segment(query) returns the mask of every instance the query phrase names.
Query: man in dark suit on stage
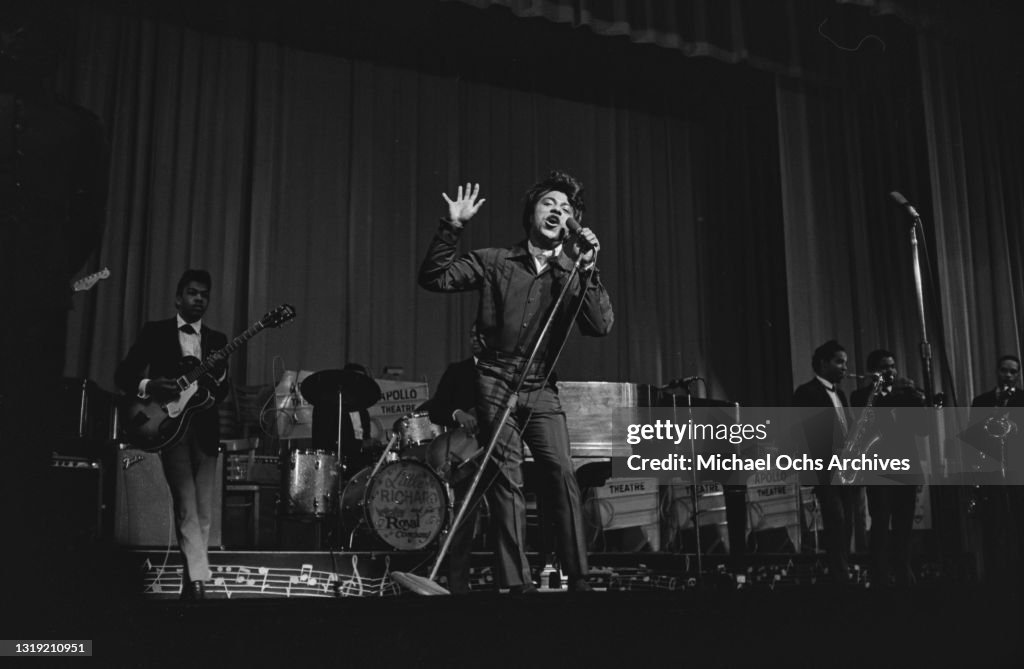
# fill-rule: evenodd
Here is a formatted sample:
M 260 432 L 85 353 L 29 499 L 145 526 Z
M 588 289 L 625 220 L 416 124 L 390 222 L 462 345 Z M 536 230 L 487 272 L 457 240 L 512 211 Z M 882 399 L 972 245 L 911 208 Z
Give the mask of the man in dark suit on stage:
M 1024 395 L 1019 388 L 1021 363 L 1019 357 L 1012 355 L 1004 355 L 999 360 L 997 366 L 998 383 L 996 387 L 975 397 L 970 405 L 974 408 L 1007 406 L 1008 407 L 1024 407 Z
M 479 198 L 479 184 L 460 187 L 454 200 L 444 195 L 449 209 L 430 245 L 420 269 L 419 286 L 434 292 L 475 291 L 479 297 L 475 336 L 479 344 L 477 418 L 485 439 L 507 414 L 508 418 L 497 440 L 496 454 L 502 475 L 495 477 L 492 510 L 499 558 L 498 583 L 512 592 L 536 592 L 525 550 L 526 506 L 522 475 L 524 443 L 528 443 L 539 473 L 539 488 L 550 510 L 559 562 L 567 575 L 570 590 L 589 591 L 581 497 L 572 462 L 566 417 L 559 401 L 554 368 L 562 342 L 575 324 L 587 336 L 606 336 L 615 320 L 610 298 L 602 283 L 596 263 L 600 245 L 595 233 L 587 227 L 570 234 L 584 210 L 583 187 L 572 175 L 555 171 L 528 190 L 521 219 L 526 238 L 511 248 L 487 248 L 460 255 L 457 246 L 464 229 L 485 201 Z M 544 327 L 563 286 L 567 292 L 546 335 Z M 530 355 L 539 339 L 542 345 L 531 363 Z
M 895 407 L 925 407 L 925 396 L 908 379 L 899 377 L 894 355 L 887 350 L 879 349 L 869 353 L 866 364 L 868 373 L 881 375 L 881 383 L 871 405 L 880 409 L 875 412 L 874 430 L 879 439 L 872 450 L 882 458 L 906 458 L 910 464 L 910 470 L 885 476 L 891 481 L 880 485 L 866 485 L 869 512 L 871 517 L 870 546 L 873 573 L 872 583 L 887 587 L 892 579 L 897 586 L 908 586 L 914 583 L 911 561 L 911 542 L 917 495 L 917 483 L 922 477 L 920 458 L 916 447 L 915 434 L 926 434 L 926 428 L 921 413 L 885 411 Z M 860 388 L 851 395 L 851 406 L 866 407 L 875 386 L 872 378 L 872 385 Z
M 1002 474 L 1002 459 L 1005 453 L 1007 472 L 1014 472 L 1014 461 L 1021 458 L 1022 443 L 1021 427 L 1018 423 L 1024 403 L 1024 394 L 1020 387 L 1021 361 L 1016 355 L 1004 355 L 998 359 L 996 387 L 975 397 L 971 404 L 970 424 L 977 427 L 972 432 L 978 436 L 970 443 L 974 448 L 964 455 L 963 465 L 970 480 L 977 482 L 986 481 L 989 485 L 975 485 L 970 491 L 971 500 L 969 506 L 976 525 L 971 529 L 980 578 L 990 582 L 999 581 L 1008 584 L 1021 583 L 1019 564 L 1024 547 L 1018 532 L 1011 528 L 1018 527 L 1024 510 L 1024 488 L 1018 485 L 1008 485 Z M 1007 432 L 1002 439 L 991 435 L 1000 435 L 1005 428 Z
M 818 475 L 818 484 L 814 489 L 821 511 L 825 534 L 825 544 L 832 580 L 839 585 L 847 582 L 849 575 L 849 548 L 856 508 L 857 486 L 832 485 L 827 465 L 831 457 L 842 444 L 851 424 L 847 398 L 838 385 L 847 374 L 847 355 L 844 348 L 833 339 L 816 348 L 812 357 L 812 367 L 816 376 L 795 390 L 792 402 L 793 407 L 829 407 L 834 411 L 820 412 L 807 419 L 803 424 L 808 456 L 822 461 L 826 466 Z
M 227 346 L 227 336 L 202 324 L 202 318 L 208 308 L 212 283 L 209 271 L 189 269 L 183 274 L 177 285 L 175 302 L 178 314 L 175 318 L 145 323 L 137 340 L 117 369 L 114 380 L 124 392 L 144 400 L 167 402 L 176 399 L 180 394 L 175 379 L 182 374 L 181 364 L 187 356 L 203 360 Z M 206 584 L 211 578 L 208 555 L 209 532 L 213 516 L 215 481 L 219 442 L 218 414 L 214 407 L 195 412 L 187 429 L 181 439 L 161 451 L 164 472 L 173 498 L 177 538 L 185 565 L 182 598 L 201 599 L 205 597 Z M 215 405 L 227 395 L 226 366 L 223 361 L 215 369 L 209 382 L 214 388 Z

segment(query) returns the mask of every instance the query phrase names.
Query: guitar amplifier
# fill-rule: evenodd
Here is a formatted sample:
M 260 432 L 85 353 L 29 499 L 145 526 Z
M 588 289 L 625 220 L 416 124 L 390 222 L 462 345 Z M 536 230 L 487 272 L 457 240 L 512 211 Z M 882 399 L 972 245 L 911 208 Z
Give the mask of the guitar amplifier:
M 278 456 L 258 455 L 253 451 L 243 454 L 227 454 L 227 458 L 225 477 L 227 482 L 231 483 L 248 482 L 267 485 L 279 485 L 281 480 L 281 470 Z
M 125 449 L 118 452 L 115 462 L 116 492 L 114 523 L 114 540 L 118 545 L 140 547 L 157 547 L 178 546 L 174 529 L 173 506 L 170 490 L 164 475 L 162 462 L 159 454 L 133 449 Z M 209 548 L 221 547 L 222 543 L 223 454 L 218 454 L 213 501 L 213 516 L 210 531 Z
M 52 490 L 48 493 L 57 506 L 51 520 L 58 526 L 46 530 L 54 536 L 63 537 L 73 544 L 91 544 L 100 540 L 103 532 L 103 487 L 104 477 L 101 462 L 88 458 L 59 454 L 54 454 L 51 459 L 51 466 L 48 477 Z

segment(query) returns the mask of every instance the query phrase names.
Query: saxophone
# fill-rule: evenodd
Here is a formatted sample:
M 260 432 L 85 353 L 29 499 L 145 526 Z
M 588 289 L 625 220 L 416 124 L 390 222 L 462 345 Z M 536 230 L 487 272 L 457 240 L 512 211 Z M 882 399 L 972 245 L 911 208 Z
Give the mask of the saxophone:
M 875 422 L 874 404 L 881 391 L 892 380 L 888 374 L 873 373 L 874 380 L 871 391 L 865 405 L 854 426 L 848 433 L 838 454 L 842 458 L 857 458 L 868 453 L 881 438 L 880 433 L 872 430 Z M 848 470 L 841 468 L 837 475 L 840 483 L 847 485 L 853 485 L 860 472 L 855 470 Z

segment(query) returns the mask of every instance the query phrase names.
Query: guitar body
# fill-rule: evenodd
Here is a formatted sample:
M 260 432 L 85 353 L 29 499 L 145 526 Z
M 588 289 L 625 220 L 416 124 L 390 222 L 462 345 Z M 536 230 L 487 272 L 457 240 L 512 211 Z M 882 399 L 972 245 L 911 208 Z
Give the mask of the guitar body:
M 179 376 L 174 380 L 180 395 L 170 401 L 162 402 L 152 399 L 144 400 L 134 396 L 126 396 L 122 411 L 121 426 L 125 440 L 134 447 L 149 452 L 157 452 L 180 441 L 184 436 L 195 414 L 208 409 L 216 403 L 217 378 L 224 376 L 224 364 L 228 357 L 249 339 L 267 327 L 278 327 L 293 320 L 297 314 L 291 305 L 282 304 L 237 336 L 223 348 L 211 354 L 202 362 L 192 357 L 186 357 L 179 364 Z M 119 382 L 124 387 L 127 383 Z
M 183 438 L 194 415 L 213 406 L 215 399 L 213 392 L 198 381 L 188 385 L 177 398 L 168 402 L 160 402 L 153 399 L 144 400 L 137 397 L 129 397 L 123 409 L 124 418 L 122 424 L 126 441 L 139 450 L 150 452 L 157 452 L 178 442 Z M 194 358 L 185 358 L 181 363 L 185 372 L 198 366 L 200 362 Z

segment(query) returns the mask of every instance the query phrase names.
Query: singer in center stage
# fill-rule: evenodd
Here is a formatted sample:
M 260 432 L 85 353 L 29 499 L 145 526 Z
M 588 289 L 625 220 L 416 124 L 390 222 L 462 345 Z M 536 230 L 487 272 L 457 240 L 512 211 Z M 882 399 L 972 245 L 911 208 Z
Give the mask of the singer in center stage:
M 524 440 L 538 466 L 539 492 L 554 529 L 555 549 L 571 591 L 587 590 L 587 559 L 580 492 L 572 464 L 566 418 L 559 401 L 553 367 L 562 344 L 575 320 L 584 335 L 603 336 L 609 333 L 614 319 L 610 297 L 602 284 L 596 264 L 600 244 L 593 230 L 578 225 L 584 210 L 583 187 L 572 175 L 556 171 L 526 191 L 521 222 L 527 238 L 511 248 L 485 248 L 457 256 L 457 244 L 465 227 L 486 201 L 479 198 L 479 183 L 460 186 L 454 198 L 443 195 L 449 209 L 430 245 L 418 275 L 421 287 L 434 292 L 476 291 L 480 295 L 474 332 L 480 352 L 477 364 L 478 401 L 477 412 L 482 444 L 490 440 L 490 431 L 503 413 L 522 375 L 526 375 L 510 418 L 501 432 L 495 452 L 475 496 L 486 486 L 496 547 L 498 586 L 514 592 L 536 592 L 525 553 L 526 510 L 522 474 Z M 560 292 L 571 276 L 568 292 L 531 367 L 524 368 Z M 451 545 L 467 544 L 458 540 L 460 532 L 472 531 L 472 517 L 465 518 Z M 581 270 L 574 275 L 572 271 L 577 260 Z

